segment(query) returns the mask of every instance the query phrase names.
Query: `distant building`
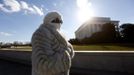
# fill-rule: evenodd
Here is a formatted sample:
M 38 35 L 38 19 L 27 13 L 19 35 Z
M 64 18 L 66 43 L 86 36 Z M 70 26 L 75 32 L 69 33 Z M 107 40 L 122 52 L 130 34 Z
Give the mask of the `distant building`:
M 90 37 L 93 33 L 101 31 L 101 29 L 103 25 L 103 24 L 108 23 L 113 23 L 117 29 L 118 27 L 119 21 L 116 21 L 112 20 L 108 17 L 93 17 L 93 18 L 83 24 L 77 29 L 75 33 L 75 37 L 78 39 L 83 39 L 87 37 Z

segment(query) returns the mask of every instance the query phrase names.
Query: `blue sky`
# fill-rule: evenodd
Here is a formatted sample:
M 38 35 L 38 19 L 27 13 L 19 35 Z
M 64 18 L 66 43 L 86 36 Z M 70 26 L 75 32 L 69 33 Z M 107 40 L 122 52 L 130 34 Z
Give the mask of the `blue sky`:
M 39 26 L 41 24 L 44 17 L 48 12 L 56 10 L 57 11 L 61 13 L 63 17 L 63 24 L 61 28 L 61 30 L 65 35 L 68 39 L 76 37 L 75 36 L 74 31 L 86 20 L 90 17 L 94 16 L 105 17 L 109 17 L 114 20 L 119 20 L 120 22 L 120 24 L 125 23 L 134 23 L 134 14 L 133 16 L 134 10 L 133 11 L 134 4 L 134 0 L 0 0 L 0 42 L 7 42 L 20 41 L 25 42 L 30 41 L 32 34 Z

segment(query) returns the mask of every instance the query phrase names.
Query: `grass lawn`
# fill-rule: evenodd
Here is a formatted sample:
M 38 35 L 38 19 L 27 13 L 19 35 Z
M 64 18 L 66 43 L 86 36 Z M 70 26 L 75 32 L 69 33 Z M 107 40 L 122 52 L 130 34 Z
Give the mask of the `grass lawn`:
M 32 49 L 32 47 L 28 46 L 17 46 L 17 47 L 5 48 L 1 48 L 0 50 L 12 50 L 15 51 L 13 50 L 22 51 L 31 51 Z
M 114 51 L 112 50 L 117 51 L 134 51 L 134 44 L 124 44 L 118 43 L 114 44 L 112 43 L 109 43 L 105 44 L 98 44 L 84 45 L 73 45 L 75 51 Z M 8 50 L 6 49 L 10 50 L 14 50 L 27 51 L 31 51 L 31 47 L 29 46 L 19 46 L 15 48 L 14 47 L 10 48 L 3 48 L 0 50 Z
M 84 46 L 80 45 L 73 45 L 74 49 L 78 51 L 84 50 L 88 51 L 86 50 L 91 51 L 89 50 L 94 51 L 99 51 L 97 50 L 102 51 L 114 51 L 112 50 L 119 51 L 125 51 L 123 50 L 127 51 L 125 50 L 132 51 L 134 50 L 134 47 L 118 46 L 108 45 L 82 45 Z

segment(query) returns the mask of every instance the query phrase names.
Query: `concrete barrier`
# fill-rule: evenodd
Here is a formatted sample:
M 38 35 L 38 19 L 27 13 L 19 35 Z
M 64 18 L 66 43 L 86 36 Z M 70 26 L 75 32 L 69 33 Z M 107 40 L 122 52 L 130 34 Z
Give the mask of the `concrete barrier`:
M 134 52 L 132 51 L 131 51 L 114 52 L 113 50 L 113 52 L 107 51 L 88 51 L 86 52 L 75 52 L 75 56 L 72 62 L 72 69 L 70 69 L 74 72 L 79 74 L 79 73 L 87 75 L 91 74 L 94 75 L 99 75 L 101 73 L 106 73 L 102 75 L 115 75 L 119 74 L 126 75 L 134 75 Z M 29 51 L 14 51 L 0 50 L 0 59 L 8 60 L 21 63 L 24 64 L 31 65 L 31 52 Z M 96 74 L 97 73 L 99 74 Z M 112 73 L 114 74 L 111 74 Z

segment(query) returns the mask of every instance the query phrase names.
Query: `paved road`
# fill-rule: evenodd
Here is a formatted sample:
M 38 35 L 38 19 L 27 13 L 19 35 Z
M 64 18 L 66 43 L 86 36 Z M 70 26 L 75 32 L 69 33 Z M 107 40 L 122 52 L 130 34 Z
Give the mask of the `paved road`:
M 23 64 L 18 63 L 5 60 L 1 60 L 0 58 L 0 75 L 31 75 L 31 66 Z M 71 72 L 70 75 L 132 75 L 130 74 L 124 73 L 114 72 L 104 71 L 90 70 L 85 70 L 74 68 L 70 70 L 72 71 Z M 82 73 L 80 72 L 85 71 Z
M 13 62 L 5 60 L 0 60 L 0 75 L 31 75 L 31 66 L 23 64 Z
M 30 56 L 30 52 L 18 52 L 14 51 L 16 52 L 6 51 L 0 51 L 0 75 L 31 75 Z M 82 69 L 73 67 L 71 70 L 71 74 L 69 75 L 132 75 L 134 74 L 130 74 L 126 72 L 111 71 L 101 70 L 95 70 L 91 69 L 93 70 L 89 69 L 91 70 L 87 69 Z

